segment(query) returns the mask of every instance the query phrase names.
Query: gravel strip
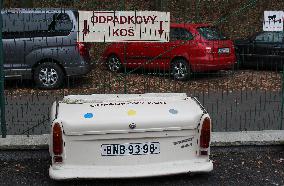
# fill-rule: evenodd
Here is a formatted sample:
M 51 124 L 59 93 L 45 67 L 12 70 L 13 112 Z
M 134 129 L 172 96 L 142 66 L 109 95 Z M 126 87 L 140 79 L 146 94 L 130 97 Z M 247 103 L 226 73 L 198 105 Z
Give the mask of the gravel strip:
M 68 95 L 69 94 L 81 94 L 104 93 L 124 93 L 125 91 L 128 93 L 162 92 L 202 92 L 206 93 L 211 92 L 224 92 L 228 91 L 230 92 L 244 90 L 281 91 L 282 82 L 281 78 L 282 74 L 280 72 L 270 71 L 243 70 L 235 71 L 224 71 L 216 73 L 198 73 L 192 74 L 191 79 L 183 82 L 174 80 L 166 73 L 157 71 L 149 72 L 145 72 L 141 71 L 132 73 L 125 77 L 123 73 L 112 73 L 107 70 L 102 65 L 98 65 L 86 76 L 78 78 L 71 78 L 67 79 L 64 87 L 57 90 L 40 90 L 35 88 L 31 81 L 10 80 L 6 82 L 5 94 L 11 94 L 17 96 L 36 93 L 41 95 L 52 94 Z

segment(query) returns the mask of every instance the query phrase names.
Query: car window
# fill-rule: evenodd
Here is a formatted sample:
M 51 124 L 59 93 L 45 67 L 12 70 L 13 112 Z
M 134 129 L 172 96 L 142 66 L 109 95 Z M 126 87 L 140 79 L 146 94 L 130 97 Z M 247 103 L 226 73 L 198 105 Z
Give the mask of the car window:
M 175 28 L 170 28 L 170 40 L 177 40 L 178 36 L 178 30 Z
M 170 31 L 170 39 L 171 41 L 178 40 L 189 40 L 193 39 L 193 35 L 187 30 L 183 28 L 171 28 Z
M 208 40 L 226 40 L 226 38 L 217 28 L 211 27 L 200 27 L 198 28 L 197 29 L 197 30 L 201 36 Z
M 43 37 L 62 36 L 69 35 L 72 29 L 73 25 L 72 21 L 71 21 L 69 16 L 65 13 L 5 13 L 2 14 L 3 20 L 3 31 L 2 29 L 4 39 L 19 38 Z
M 283 41 L 283 32 L 264 32 L 260 34 L 255 37 L 255 41 L 257 42 L 272 43 L 278 43 Z
M 72 25 L 72 23 L 68 15 L 69 14 L 64 13 L 60 13 L 58 14 L 54 14 L 51 22 L 48 26 L 48 31 L 55 31 L 56 33 L 65 32 L 69 33 L 71 31 L 73 23 Z

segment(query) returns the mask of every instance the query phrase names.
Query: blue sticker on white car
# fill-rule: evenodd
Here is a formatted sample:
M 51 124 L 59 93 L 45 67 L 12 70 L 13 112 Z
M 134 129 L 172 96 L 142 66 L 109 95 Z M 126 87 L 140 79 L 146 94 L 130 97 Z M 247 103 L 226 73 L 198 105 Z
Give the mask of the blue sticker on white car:
M 84 113 L 84 118 L 88 119 L 93 118 L 94 114 L 93 116 L 93 113 L 86 113 L 85 115 Z
M 175 109 L 171 109 L 168 111 L 172 114 L 177 114 L 179 112 Z

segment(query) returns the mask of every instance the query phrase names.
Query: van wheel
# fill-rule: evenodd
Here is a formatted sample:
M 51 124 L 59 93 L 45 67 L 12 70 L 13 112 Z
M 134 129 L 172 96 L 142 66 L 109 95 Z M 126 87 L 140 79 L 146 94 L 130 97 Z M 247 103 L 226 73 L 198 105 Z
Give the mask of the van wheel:
M 45 62 L 47 63 L 43 63 L 37 66 L 34 71 L 34 80 L 38 88 L 45 89 L 53 89 L 57 88 L 61 86 L 63 82 L 64 74 L 62 70 L 57 64 L 49 62 Z
M 122 66 L 120 61 L 118 57 L 115 55 L 111 55 L 107 60 L 107 66 L 110 71 L 114 72 L 118 72 L 120 71 Z
M 188 79 L 190 75 L 190 68 L 188 62 L 184 59 L 178 59 L 174 61 L 173 61 L 171 65 L 171 73 L 174 79 L 178 80 L 183 81 Z

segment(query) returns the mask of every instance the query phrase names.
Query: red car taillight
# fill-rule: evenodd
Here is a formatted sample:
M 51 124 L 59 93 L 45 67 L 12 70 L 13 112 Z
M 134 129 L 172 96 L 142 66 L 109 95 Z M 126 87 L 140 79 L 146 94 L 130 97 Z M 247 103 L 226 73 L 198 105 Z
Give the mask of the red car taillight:
M 211 54 L 213 54 L 213 49 L 210 47 L 206 47 L 205 49 L 206 53 Z
M 61 156 L 63 152 L 63 145 L 62 132 L 61 127 L 59 123 L 55 123 L 53 127 L 53 152 L 55 156 L 54 157 L 54 161 L 57 162 L 62 162 L 62 158 Z
M 89 59 L 90 57 L 89 53 L 90 47 L 90 45 L 86 43 L 82 42 L 76 42 L 76 46 L 78 50 L 80 55 L 85 59 L 85 58 Z
M 210 143 L 211 127 L 211 122 L 209 118 L 207 117 L 203 120 L 202 129 L 201 127 L 200 142 L 200 147 L 203 148 L 208 148 Z

